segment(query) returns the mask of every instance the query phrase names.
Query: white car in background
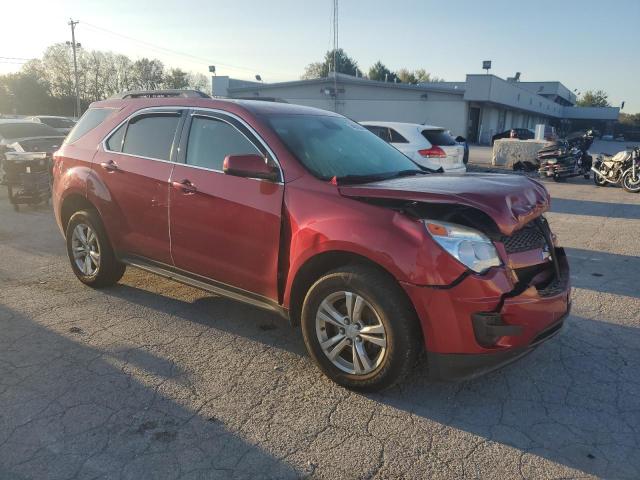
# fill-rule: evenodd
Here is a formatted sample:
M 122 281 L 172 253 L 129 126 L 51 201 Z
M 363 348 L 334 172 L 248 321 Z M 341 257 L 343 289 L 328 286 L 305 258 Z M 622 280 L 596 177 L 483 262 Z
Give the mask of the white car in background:
M 429 125 L 395 122 L 362 121 L 358 122 L 370 131 L 389 143 L 420 165 L 437 171 L 441 166 L 446 173 L 466 173 L 466 166 L 464 162 L 464 146 L 460 144 L 443 128 Z

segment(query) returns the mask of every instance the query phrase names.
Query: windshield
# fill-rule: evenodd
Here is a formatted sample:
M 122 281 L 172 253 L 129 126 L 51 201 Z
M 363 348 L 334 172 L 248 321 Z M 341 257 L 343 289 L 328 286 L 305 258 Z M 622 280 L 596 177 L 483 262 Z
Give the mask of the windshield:
M 390 178 L 401 174 L 424 172 L 415 163 L 392 146 L 360 125 L 344 117 L 313 115 L 275 115 L 268 117 L 269 123 L 286 146 L 313 175 L 323 180 L 358 177 L 375 179 Z
M 56 130 L 46 125 L 38 123 L 30 123 L 24 122 L 22 123 L 14 123 L 0 124 L 0 137 L 4 139 L 13 139 L 30 137 L 61 136 L 61 134 Z

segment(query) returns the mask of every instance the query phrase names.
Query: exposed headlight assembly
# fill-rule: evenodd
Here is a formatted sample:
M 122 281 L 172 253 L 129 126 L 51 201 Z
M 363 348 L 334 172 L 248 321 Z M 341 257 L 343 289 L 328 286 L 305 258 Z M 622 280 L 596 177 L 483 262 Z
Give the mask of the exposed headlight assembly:
M 492 242 L 486 235 L 479 231 L 468 227 L 452 223 L 435 220 L 424 219 L 423 221 L 430 236 L 448 253 L 474 272 L 481 273 L 492 267 L 502 265 L 497 252 Z

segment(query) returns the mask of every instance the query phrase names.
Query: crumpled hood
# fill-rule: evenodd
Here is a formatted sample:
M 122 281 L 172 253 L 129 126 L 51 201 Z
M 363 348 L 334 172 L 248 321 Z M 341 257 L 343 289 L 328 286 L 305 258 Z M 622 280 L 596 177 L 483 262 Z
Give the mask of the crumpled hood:
M 445 203 L 465 205 L 483 211 L 491 217 L 503 234 L 509 235 L 550 208 L 550 197 L 545 187 L 540 183 L 522 175 L 484 174 L 437 174 L 406 177 L 355 185 L 344 185 L 339 187 L 340 194 L 348 197 L 405 200 L 429 203 Z

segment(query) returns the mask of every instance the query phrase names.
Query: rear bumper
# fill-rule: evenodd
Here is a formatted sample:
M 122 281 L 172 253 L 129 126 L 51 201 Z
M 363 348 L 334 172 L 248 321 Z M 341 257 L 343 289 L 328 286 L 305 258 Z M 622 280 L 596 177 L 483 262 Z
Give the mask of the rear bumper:
M 532 285 L 517 285 L 510 271 L 505 268 L 496 268 L 483 275 L 468 275 L 460 281 L 446 287 L 425 287 L 403 284 L 420 318 L 432 375 L 437 378 L 456 379 L 472 377 L 511 362 L 524 355 L 559 331 L 570 308 L 570 288 L 568 263 L 562 248 L 556 251 L 561 273 L 560 277 L 541 290 Z

